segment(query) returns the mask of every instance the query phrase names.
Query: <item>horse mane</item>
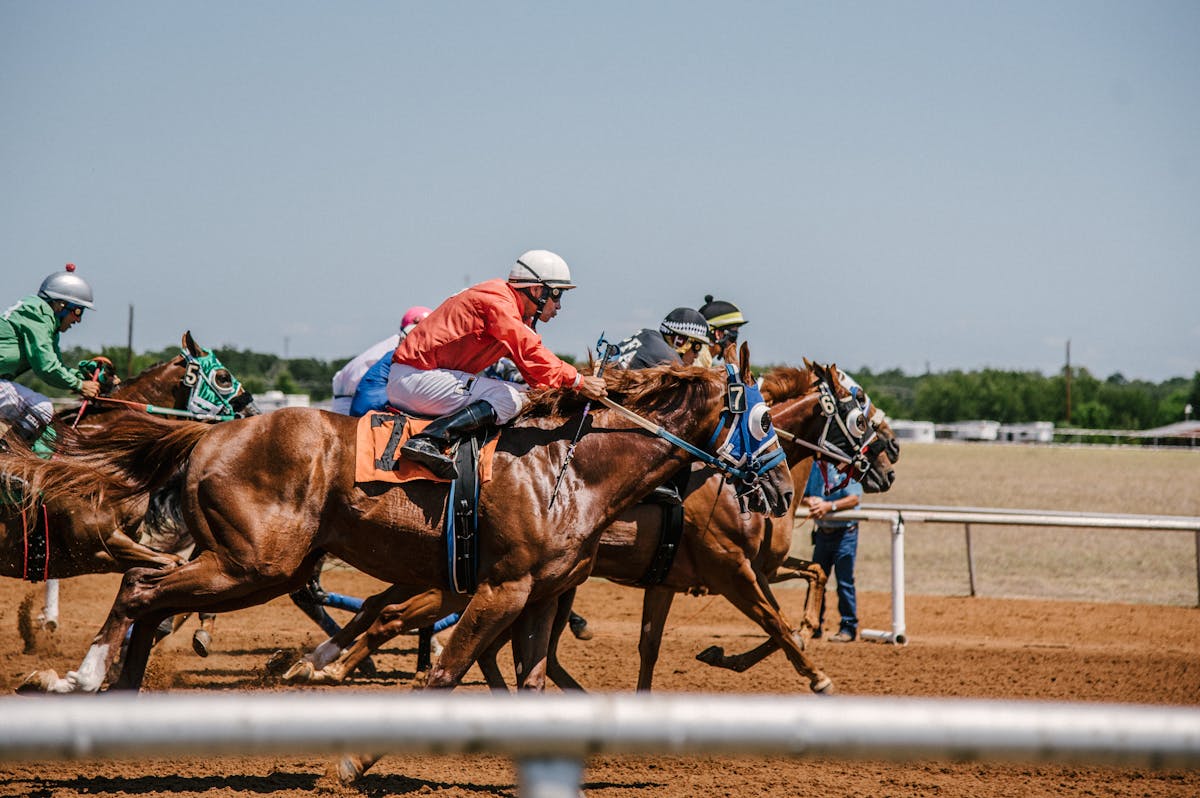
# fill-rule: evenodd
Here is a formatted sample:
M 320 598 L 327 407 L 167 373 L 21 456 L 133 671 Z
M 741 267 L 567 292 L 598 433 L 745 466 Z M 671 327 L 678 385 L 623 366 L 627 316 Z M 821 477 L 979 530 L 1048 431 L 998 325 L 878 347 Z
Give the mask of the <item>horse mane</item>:
M 806 393 L 811 386 L 815 378 L 811 369 L 783 366 L 774 368 L 763 377 L 760 390 L 768 404 L 774 404 L 787 399 L 798 397 Z
M 697 392 L 706 392 L 715 384 L 725 382 L 722 373 L 709 369 L 677 365 L 664 365 L 650 368 L 633 370 L 613 369 L 603 375 L 610 399 L 635 412 L 644 413 L 671 409 L 694 404 Z M 570 388 L 535 389 L 529 393 L 529 402 L 517 418 L 566 417 L 577 414 L 588 400 Z

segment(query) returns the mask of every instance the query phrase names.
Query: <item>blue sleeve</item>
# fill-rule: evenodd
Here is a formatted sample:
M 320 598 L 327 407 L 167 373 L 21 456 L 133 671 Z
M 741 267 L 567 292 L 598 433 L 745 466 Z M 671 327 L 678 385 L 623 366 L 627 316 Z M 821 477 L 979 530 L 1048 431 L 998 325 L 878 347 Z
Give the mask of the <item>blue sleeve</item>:
M 355 417 L 360 417 L 371 411 L 381 410 L 388 404 L 387 387 L 392 361 L 391 357 L 385 355 L 366 372 L 359 383 L 352 400 L 349 415 Z
M 806 497 L 812 496 L 819 497 L 824 497 L 824 482 L 821 475 L 819 463 L 813 459 L 803 495 Z

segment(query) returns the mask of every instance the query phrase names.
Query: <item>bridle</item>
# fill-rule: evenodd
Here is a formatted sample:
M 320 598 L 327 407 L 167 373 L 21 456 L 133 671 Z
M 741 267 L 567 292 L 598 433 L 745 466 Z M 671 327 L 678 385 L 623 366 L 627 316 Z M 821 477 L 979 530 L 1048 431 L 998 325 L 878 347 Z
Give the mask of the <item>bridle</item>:
M 243 389 L 241 384 L 209 350 L 199 357 L 182 348 L 180 354 L 184 361 L 184 373 L 180 380 L 180 385 L 189 390 L 184 410 L 105 396 L 98 396 L 90 401 L 127 406 L 152 414 L 209 422 L 233 420 L 253 402 L 253 395 Z M 220 370 L 229 375 L 229 385 L 225 384 L 215 376 Z
M 852 387 L 846 397 L 837 397 L 827 376 L 814 372 L 817 381 L 818 405 L 824 418 L 824 425 L 815 445 L 785 430 L 775 430 L 780 438 L 812 450 L 816 459 L 839 463 L 839 472 L 845 467 L 843 483 L 837 487 L 843 487 L 850 478 L 861 480 L 870 469 L 873 461 L 887 447 L 877 432 L 885 417 L 882 411 L 874 407 L 869 398 L 858 386 Z
M 716 428 L 703 450 L 606 397 L 598 400 L 644 429 L 682 449 L 695 458 L 737 481 L 739 500 L 744 502 L 751 494 L 762 490 L 761 478 L 786 458 L 786 454 L 778 442 L 768 409 L 756 385 L 744 383 L 733 364 L 726 364 L 726 387 L 724 407 Z M 724 442 L 717 444 L 722 432 L 727 430 Z

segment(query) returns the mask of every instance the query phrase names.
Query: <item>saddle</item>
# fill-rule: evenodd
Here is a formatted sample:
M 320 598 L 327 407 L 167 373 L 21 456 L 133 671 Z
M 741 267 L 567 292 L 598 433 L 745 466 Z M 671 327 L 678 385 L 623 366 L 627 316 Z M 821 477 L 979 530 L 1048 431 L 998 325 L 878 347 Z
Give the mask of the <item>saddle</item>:
M 495 427 L 481 429 L 460 440 L 454 455 L 459 477 L 456 481 L 437 477 L 422 465 L 408 460 L 400 454 L 400 449 L 409 436 L 419 433 L 431 419 L 417 419 L 395 410 L 373 412 L 361 417 L 356 429 L 355 483 L 382 482 L 398 484 L 416 480 L 426 480 L 449 484 L 444 528 L 450 589 L 457 593 L 473 593 L 477 585 L 478 557 L 478 502 L 481 485 L 491 479 L 493 460 L 499 433 Z

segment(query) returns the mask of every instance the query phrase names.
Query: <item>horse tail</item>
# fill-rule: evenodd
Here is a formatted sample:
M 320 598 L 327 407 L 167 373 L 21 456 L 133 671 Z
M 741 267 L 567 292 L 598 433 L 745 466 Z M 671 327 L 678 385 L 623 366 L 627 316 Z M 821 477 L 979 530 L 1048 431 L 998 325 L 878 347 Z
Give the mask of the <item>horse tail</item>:
M 47 499 L 68 496 L 83 497 L 98 505 L 110 502 L 120 503 L 144 496 L 166 482 L 185 465 L 193 449 L 212 427 L 196 422 L 165 420 L 143 415 L 128 415 L 114 421 L 103 430 L 89 435 L 61 433 L 55 444 L 56 453 L 66 456 L 44 461 L 27 452 L 14 451 L 0 456 L 0 474 L 26 482 L 28 499 L 39 495 Z

